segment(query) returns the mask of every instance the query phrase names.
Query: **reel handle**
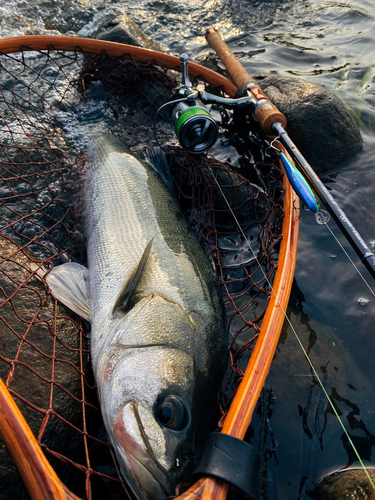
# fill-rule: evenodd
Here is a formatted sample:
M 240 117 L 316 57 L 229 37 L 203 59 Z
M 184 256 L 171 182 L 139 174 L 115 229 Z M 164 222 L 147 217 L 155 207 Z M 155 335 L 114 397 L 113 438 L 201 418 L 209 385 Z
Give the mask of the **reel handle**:
M 187 88 L 191 87 L 191 83 L 188 76 L 188 55 L 184 53 L 180 55 L 181 75 L 182 73 L 181 80 L 181 86 Z
M 260 124 L 265 133 L 270 136 L 275 136 L 271 126 L 275 122 L 280 122 L 285 129 L 287 121 L 286 118 L 271 102 L 259 86 L 240 63 L 224 41 L 219 33 L 216 29 L 212 28 L 206 32 L 206 39 L 208 43 L 215 51 L 225 66 L 228 72 L 238 88 L 243 95 L 249 94 L 257 101 L 257 105 L 254 111 L 253 116 Z

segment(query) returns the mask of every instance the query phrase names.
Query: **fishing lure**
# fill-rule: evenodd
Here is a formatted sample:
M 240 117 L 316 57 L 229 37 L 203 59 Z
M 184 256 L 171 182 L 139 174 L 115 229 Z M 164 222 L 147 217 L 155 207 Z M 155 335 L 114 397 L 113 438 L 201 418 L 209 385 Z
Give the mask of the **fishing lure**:
M 316 198 L 311 189 L 302 175 L 287 157 L 284 153 L 280 152 L 280 157 L 283 163 L 286 174 L 291 185 L 296 193 L 303 202 L 316 214 L 320 209 L 319 203 L 317 202 Z

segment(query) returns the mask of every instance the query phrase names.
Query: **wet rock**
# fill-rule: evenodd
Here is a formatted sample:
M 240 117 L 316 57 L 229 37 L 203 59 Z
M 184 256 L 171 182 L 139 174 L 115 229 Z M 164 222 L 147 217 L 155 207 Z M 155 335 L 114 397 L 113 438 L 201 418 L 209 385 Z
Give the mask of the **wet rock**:
M 95 36 L 95 38 L 142 47 L 162 52 L 165 51 L 162 46 L 155 41 L 150 37 L 142 32 L 140 28 L 133 22 L 129 16 L 125 15 L 121 15 L 106 21 L 98 30 Z
M 344 469 L 327 475 L 320 479 L 316 485 L 314 492 L 314 499 L 319 500 L 347 500 L 351 499 L 360 500 L 375 500 L 375 492 L 365 472 L 362 468 Z M 375 468 L 368 468 L 368 472 L 373 482 L 375 482 Z
M 26 249 L 21 249 L 17 243 L 0 235 L 0 376 L 19 397 L 14 398 L 34 434 L 42 445 L 77 462 L 81 460 L 83 451 L 82 442 L 79 435 L 71 426 L 82 428 L 81 400 L 82 395 L 81 372 L 87 373 L 89 381 L 91 371 L 88 356 L 83 353 L 83 360 L 80 359 L 80 337 L 76 322 L 77 317 L 59 304 L 55 316 L 55 302 L 41 279 L 30 271 L 39 265 L 37 258 Z M 0 471 L 1 499 L 28 498 L 12 460 L 3 443 L 0 440 Z M 51 462 L 59 476 L 64 478 L 71 468 L 52 458 Z M 89 395 L 89 401 L 93 402 L 93 397 Z
M 265 93 L 286 117 L 288 121 L 287 130 L 292 139 L 305 157 L 317 171 L 323 171 L 348 159 L 360 152 L 362 148 L 363 142 L 358 126 L 341 100 L 323 86 L 294 77 L 274 75 L 259 75 L 255 78 Z

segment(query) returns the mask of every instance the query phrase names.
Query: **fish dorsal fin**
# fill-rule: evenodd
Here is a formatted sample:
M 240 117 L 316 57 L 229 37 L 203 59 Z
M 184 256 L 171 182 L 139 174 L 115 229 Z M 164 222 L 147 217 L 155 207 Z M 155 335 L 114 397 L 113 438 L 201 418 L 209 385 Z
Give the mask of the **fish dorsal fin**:
M 119 294 L 113 309 L 113 315 L 119 315 L 126 313 L 130 310 L 132 306 L 132 302 L 136 292 L 137 287 L 141 280 L 145 267 L 150 256 L 152 244 L 155 237 L 153 237 L 150 241 L 146 247 L 138 264 L 135 270 Z
M 71 262 L 54 267 L 51 272 L 47 275 L 46 280 L 51 290 L 54 297 L 80 316 L 87 320 L 90 318 L 90 292 L 88 278 L 88 269 L 84 266 L 77 263 Z
M 174 191 L 174 186 L 168 162 L 166 155 L 162 149 L 158 146 L 154 146 L 147 149 L 145 153 L 145 159 L 152 167 L 162 178 L 164 182 L 168 187 L 172 191 Z

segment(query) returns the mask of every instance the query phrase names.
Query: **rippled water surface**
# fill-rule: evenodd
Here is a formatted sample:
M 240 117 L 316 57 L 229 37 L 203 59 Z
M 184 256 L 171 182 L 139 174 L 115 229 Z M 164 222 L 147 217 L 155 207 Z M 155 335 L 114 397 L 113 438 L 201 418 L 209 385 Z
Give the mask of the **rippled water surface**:
M 229 1 L 219 0 L 108 2 L 96 0 L 47 1 L 3 0 L 0 6 L 0 36 L 31 34 L 73 34 L 94 37 L 103 24 L 123 14 L 131 16 L 141 29 L 174 54 L 186 52 L 196 61 L 218 68 L 223 68 L 206 44 L 203 36 L 206 29 L 213 25 L 228 39 L 231 48 L 251 74 L 268 71 L 294 75 L 324 85 L 344 101 L 359 123 L 364 140 L 364 152 L 336 167 L 328 165 L 321 177 L 328 183 L 335 197 L 369 245 L 375 248 L 375 160 L 374 156 L 375 98 L 375 4 L 370 1 L 304 0 L 268 2 L 236 0 Z M 364 282 L 326 227 L 318 225 L 310 212 L 302 211 L 299 250 L 293 292 L 288 314 L 295 329 L 324 381 L 344 424 L 365 460 L 374 460 L 375 426 L 374 404 L 375 380 L 374 346 L 375 284 L 331 221 L 330 228 L 363 274 Z M 269 420 L 265 421 L 256 416 L 253 425 L 255 437 L 264 451 L 263 491 L 258 493 L 258 498 L 277 499 L 309 498 L 309 492 L 318 477 L 333 468 L 356 461 L 336 418 L 329 409 L 320 389 L 314 382 L 310 369 L 290 327 L 285 325 L 277 352 L 267 383 L 269 390 L 263 404 L 267 407 Z

